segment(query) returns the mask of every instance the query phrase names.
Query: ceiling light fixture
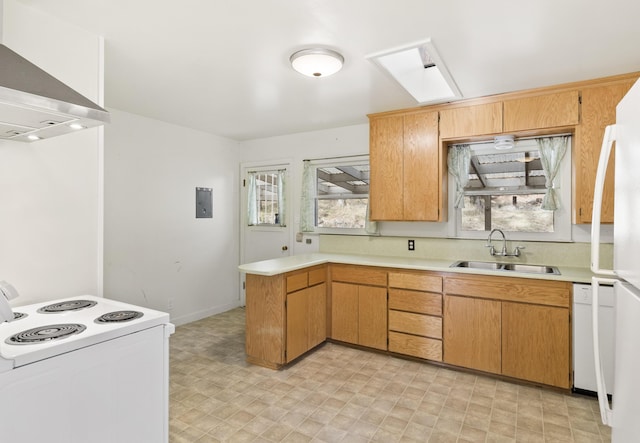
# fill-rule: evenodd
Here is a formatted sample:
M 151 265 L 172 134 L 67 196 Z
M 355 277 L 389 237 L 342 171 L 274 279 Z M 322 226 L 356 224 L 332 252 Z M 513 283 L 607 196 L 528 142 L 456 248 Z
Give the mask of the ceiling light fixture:
M 513 135 L 506 135 L 502 136 L 496 136 L 494 139 L 494 146 L 496 150 L 505 150 L 512 149 L 515 145 L 515 139 Z
M 337 72 L 341 69 L 344 62 L 343 56 L 339 53 L 330 49 L 320 48 L 313 48 L 311 49 L 304 49 L 293 53 L 290 57 L 291 64 L 294 70 L 304 75 L 312 77 L 325 77 L 333 74 Z

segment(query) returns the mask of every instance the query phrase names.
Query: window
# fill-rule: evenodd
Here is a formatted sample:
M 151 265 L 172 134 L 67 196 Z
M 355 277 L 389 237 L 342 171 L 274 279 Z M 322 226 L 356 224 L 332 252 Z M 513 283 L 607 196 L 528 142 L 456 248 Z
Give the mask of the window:
M 505 232 L 516 233 L 509 238 L 524 240 L 569 240 L 571 228 L 570 223 L 570 192 L 571 174 L 570 146 L 568 146 L 553 186 L 560 199 L 560 207 L 555 210 L 542 209 L 547 190 L 545 173 L 537 139 L 518 140 L 514 149 L 506 151 L 495 150 L 493 143 L 481 143 L 471 145 L 471 158 L 463 197 L 464 207 L 456 210 L 456 229 L 458 237 L 484 237 L 493 229 L 500 229 Z
M 248 187 L 248 226 L 260 225 L 285 226 L 284 182 L 285 183 L 286 170 L 267 170 L 263 171 L 252 171 L 248 172 L 249 182 Z
M 311 173 L 309 179 L 313 180 L 313 190 L 309 192 L 312 202 L 302 203 L 313 211 L 314 226 L 317 230 L 332 229 L 364 229 L 367 216 L 369 185 L 369 164 L 368 157 L 354 157 L 310 162 Z

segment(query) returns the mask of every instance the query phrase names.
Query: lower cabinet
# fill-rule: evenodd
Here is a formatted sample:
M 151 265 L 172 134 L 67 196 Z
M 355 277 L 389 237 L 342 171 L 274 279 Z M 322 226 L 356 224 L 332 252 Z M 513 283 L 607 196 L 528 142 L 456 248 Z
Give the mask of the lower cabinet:
M 389 314 L 388 325 L 389 351 L 435 361 L 442 361 L 442 276 L 427 272 L 417 272 L 391 271 L 389 275 Z
M 280 368 L 326 340 L 327 336 L 337 341 L 448 364 L 566 389 L 571 387 L 571 362 L 570 309 L 572 285 L 568 282 L 500 276 L 443 273 L 347 265 L 332 264 L 328 267 L 323 265 L 273 276 L 246 275 L 246 350 L 248 362 L 276 369 Z
M 350 283 L 332 282 L 332 316 L 331 337 L 337 340 L 383 350 L 387 350 L 387 301 L 386 288 L 354 284 Z
M 571 283 L 531 279 L 469 275 L 446 277 L 444 284 L 444 361 L 453 365 L 475 369 L 567 389 L 571 386 L 571 362 L 570 315 Z
M 570 360 L 569 315 L 568 309 L 558 307 L 530 305 L 520 303 L 502 302 L 502 373 L 508 376 L 565 388 L 569 387 Z
M 501 302 L 497 301 L 446 295 L 444 301 L 444 339 L 445 350 L 444 361 L 450 364 L 498 374 L 501 374 Z
M 274 369 L 280 368 L 314 347 L 326 340 L 327 317 L 326 298 L 326 264 L 278 275 L 270 276 L 246 274 L 246 337 L 245 348 L 248 362 Z
M 364 266 L 346 265 L 334 265 L 330 266 L 331 278 L 331 339 L 383 350 L 387 350 L 387 270 Z
M 326 340 L 326 284 L 322 283 L 302 290 L 287 294 L 286 313 L 286 362 L 289 362 Z

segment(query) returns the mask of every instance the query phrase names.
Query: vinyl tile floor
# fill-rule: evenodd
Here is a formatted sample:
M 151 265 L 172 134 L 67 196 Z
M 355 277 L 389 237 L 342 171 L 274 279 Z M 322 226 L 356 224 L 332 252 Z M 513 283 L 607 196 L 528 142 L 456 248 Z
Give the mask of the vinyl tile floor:
M 329 343 L 325 344 L 286 369 L 275 371 L 246 363 L 244 349 L 245 316 L 243 307 L 178 327 L 171 339 L 170 388 L 170 443 L 190 442 L 458 442 L 610 442 L 610 429 L 600 423 L 597 400 L 587 397 L 573 395 L 517 384 Z

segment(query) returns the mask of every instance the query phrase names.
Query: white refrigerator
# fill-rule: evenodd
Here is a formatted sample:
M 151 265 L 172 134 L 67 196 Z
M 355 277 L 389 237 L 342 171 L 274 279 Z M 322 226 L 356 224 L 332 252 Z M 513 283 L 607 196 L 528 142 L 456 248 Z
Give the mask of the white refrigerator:
M 640 80 L 631 89 L 616 107 L 616 124 L 606 128 L 596 179 L 593 210 L 591 248 L 591 267 L 593 272 L 605 277 L 596 277 L 592 279 L 593 294 L 592 301 L 594 349 L 599 404 L 603 423 L 612 427 L 612 443 L 640 442 Z M 611 406 L 606 395 L 605 375 L 600 357 L 602 353 L 598 339 L 598 289 L 600 284 L 613 284 L 615 296 L 615 340 L 614 385 Z M 601 269 L 599 262 L 600 228 L 600 214 L 605 173 L 613 142 L 615 142 L 615 198 L 614 221 L 614 258 L 612 270 Z

